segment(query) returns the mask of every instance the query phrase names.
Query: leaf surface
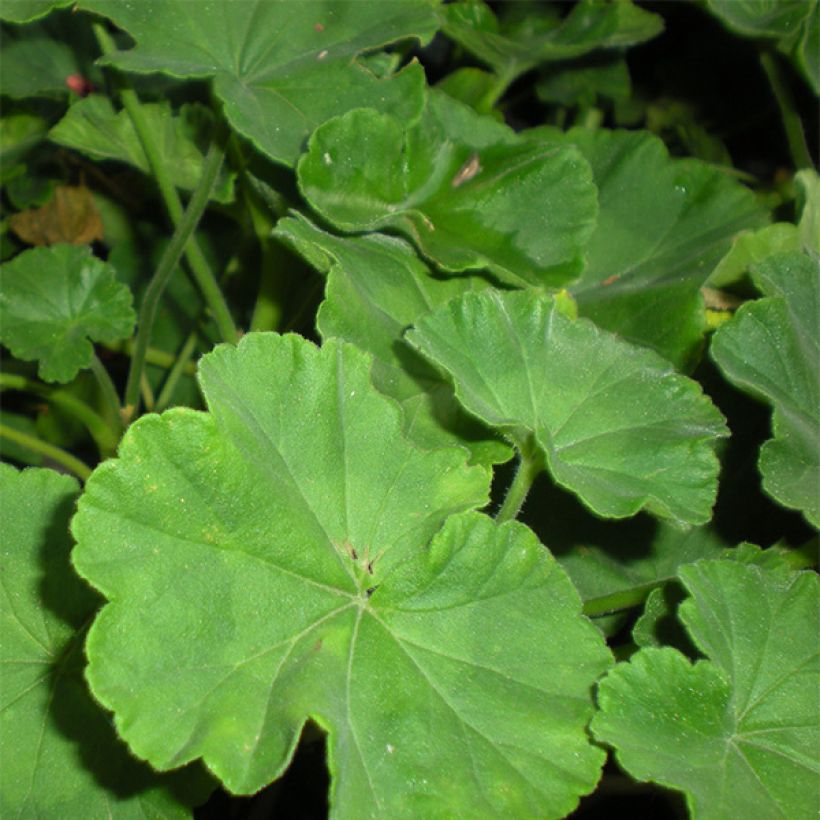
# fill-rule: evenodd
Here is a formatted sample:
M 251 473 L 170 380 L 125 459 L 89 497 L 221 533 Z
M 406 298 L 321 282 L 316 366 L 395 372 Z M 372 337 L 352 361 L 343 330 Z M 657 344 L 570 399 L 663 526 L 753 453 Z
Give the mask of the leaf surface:
M 486 282 L 476 277 L 435 278 L 407 243 L 400 239 L 379 234 L 342 238 L 322 231 L 298 213 L 278 223 L 275 234 L 295 247 L 305 259 L 327 275 L 325 298 L 319 310 L 316 326 L 324 339 L 336 337 L 352 343 L 374 356 L 372 375 L 374 385 L 383 393 L 399 401 L 404 413 L 406 434 L 424 449 L 458 445 L 469 448 L 474 462 L 488 464 L 506 461 L 512 456 L 511 449 L 489 430 L 463 411 L 454 396 L 449 380 L 409 346 L 403 338 L 404 330 L 418 319 L 455 295 L 486 286 Z
M 139 818 L 151 817 L 182 818 L 191 816 L 188 806 L 207 795 L 209 779 L 190 773 L 163 779 L 133 759 L 115 734 L 108 719 L 91 698 L 83 678 L 82 638 L 98 604 L 98 597 L 76 576 L 69 563 L 70 541 L 68 523 L 79 488 L 73 479 L 50 470 L 32 468 L 21 472 L 0 463 L 0 506 L 3 510 L 0 555 L 2 578 L 0 649 L 0 757 L 0 813 L 4 817 L 59 817 L 71 820 L 90 817 Z M 187 794 L 187 806 L 179 802 L 180 794 Z
M 605 4 L 584 0 L 573 7 L 563 20 L 557 20 L 552 9 L 531 6 L 522 21 L 510 13 L 510 23 L 498 20 L 490 7 L 480 0 L 447 4 L 440 11 L 444 32 L 471 53 L 492 67 L 496 73 L 510 81 L 543 62 L 572 59 L 599 48 L 621 48 L 650 39 L 663 30 L 662 18 L 635 5 L 631 1 Z
M 91 248 L 63 244 L 45 248 L 37 248 L 25 251 L 3 266 L 0 287 L 0 339 L 19 359 L 39 361 L 38 375 L 46 381 L 69 382 L 82 369 L 91 365 L 93 350 L 90 340 L 109 343 L 129 337 L 135 324 L 131 294 L 127 287 L 116 281 L 113 268 L 91 254 Z
M 310 716 L 328 731 L 332 814 L 341 817 L 414 817 L 437 813 L 482 815 L 565 815 L 596 782 L 602 758 L 583 733 L 591 711 L 590 685 L 610 661 L 608 652 L 591 624 L 581 617 L 578 596 L 556 562 L 523 525 L 503 526 L 468 510 L 486 503 L 489 475 L 483 468 L 467 467 L 463 449 L 419 450 L 402 437 L 398 409 L 369 384 L 370 359 L 352 346 L 331 339 L 319 350 L 300 337 L 248 333 L 237 348 L 220 346 L 201 361 L 201 382 L 211 410 L 207 414 L 181 409 L 143 418 L 127 431 L 117 460 L 104 463 L 90 479 L 73 523 L 75 567 L 109 599 L 88 638 L 89 680 L 96 696 L 115 711 L 117 727 L 137 754 L 163 770 L 200 756 L 233 792 L 250 793 L 270 782 L 287 766 L 305 720 Z
M 115 160 L 127 163 L 150 175 L 150 166 L 127 112 L 123 110 L 116 112 L 108 98 L 94 94 L 73 104 L 65 115 L 49 132 L 49 137 L 53 142 L 67 146 L 98 160 Z M 193 190 L 201 178 L 204 155 L 201 145 L 207 144 L 212 118 L 209 109 L 197 104 L 187 104 L 182 106 L 178 115 L 173 114 L 169 102 L 141 104 L 142 113 L 174 185 L 187 190 Z M 233 177 L 223 168 L 214 190 L 214 198 L 221 202 L 229 202 L 233 197 Z
M 693 664 L 674 648 L 645 648 L 611 671 L 598 687 L 599 710 L 591 725 L 596 737 L 614 746 L 620 764 L 633 776 L 685 791 L 691 815 L 704 819 L 743 816 L 759 818 L 809 817 L 818 810 L 816 783 L 820 767 L 816 712 L 819 675 L 815 628 L 820 612 L 817 577 L 813 572 L 789 573 L 731 561 L 700 561 L 681 569 L 680 576 L 692 597 L 679 607 L 679 615 L 695 643 L 710 658 Z
M 765 490 L 780 503 L 801 510 L 815 526 L 820 526 L 820 396 L 820 339 L 818 335 L 820 311 L 820 263 L 815 255 L 792 252 L 770 256 L 753 268 L 753 279 L 766 298 L 743 304 L 732 320 L 717 331 L 712 341 L 711 354 L 729 379 L 738 386 L 774 406 L 773 425 L 774 438 L 762 446 L 759 464 Z
M 516 285 L 560 285 L 578 276 L 583 266 L 582 247 L 595 226 L 596 195 L 586 163 L 576 150 L 529 144 L 507 127 L 434 90 L 429 93 L 427 106 L 419 122 L 408 130 L 395 118 L 365 109 L 352 111 L 319 127 L 310 138 L 308 153 L 298 162 L 299 185 L 314 209 L 344 231 L 374 231 L 393 228 L 408 236 L 428 258 L 449 271 L 490 268 L 496 275 Z
M 727 434 L 721 415 L 695 382 L 674 373 L 669 364 L 650 351 L 627 344 L 583 319 L 572 321 L 557 309 L 554 301 L 531 292 L 465 294 L 422 320 L 408 334 L 409 342 L 452 375 L 458 398 L 468 410 L 487 423 L 510 431 L 520 444 L 531 434 L 546 457 L 547 468 L 558 483 L 576 493 L 598 515 L 623 518 L 644 509 L 677 522 L 702 523 L 708 520 L 715 495 L 718 464 L 712 449 L 717 437 Z
M 290 165 L 294 164 L 310 131 L 330 117 L 362 105 L 391 111 L 404 120 L 418 116 L 422 102 L 423 71 L 417 63 L 394 75 L 379 77 L 356 60 L 358 54 L 410 37 L 426 42 L 437 28 L 432 3 L 421 0 L 394 0 L 387 4 L 365 0 L 252 0 L 199 2 L 194 12 L 188 0 L 142 0 L 135 4 L 98 0 L 85 0 L 80 6 L 109 16 L 138 42 L 136 48 L 108 58 L 120 69 L 139 72 L 160 72 L 177 77 L 213 77 L 215 91 L 232 126 L 272 159 Z
M 672 160 L 662 142 L 651 134 L 575 128 L 564 134 L 553 129 L 528 131 L 536 140 L 575 145 L 589 161 L 599 193 L 599 214 L 597 226 L 586 249 L 588 263 L 580 279 L 571 286 L 581 314 L 630 341 L 652 348 L 680 367 L 688 366 L 698 357 L 707 325 L 700 289 L 739 231 L 766 223 L 766 213 L 752 192 L 719 171 L 695 160 Z

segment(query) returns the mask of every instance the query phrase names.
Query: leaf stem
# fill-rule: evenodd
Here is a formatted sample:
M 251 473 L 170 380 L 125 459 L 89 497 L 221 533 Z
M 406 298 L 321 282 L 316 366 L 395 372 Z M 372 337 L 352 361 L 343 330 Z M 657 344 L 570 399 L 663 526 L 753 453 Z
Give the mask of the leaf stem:
M 88 405 L 71 393 L 60 388 L 55 388 L 17 374 L 0 373 L 0 389 L 10 389 L 33 394 L 42 397 L 55 406 L 60 408 L 84 425 L 96 444 L 102 458 L 112 454 L 116 449 L 119 436 L 106 421 Z
M 162 294 L 182 254 L 184 247 L 197 225 L 208 203 L 209 197 L 224 157 L 224 144 L 215 140 L 211 144 L 205 159 L 202 176 L 180 221 L 169 243 L 163 253 L 156 271 L 146 289 L 140 311 L 137 334 L 125 392 L 125 418 L 128 422 L 135 416 L 139 405 L 140 383 L 153 324 Z
M 162 412 L 168 405 L 173 397 L 173 393 L 180 379 L 186 371 L 189 361 L 195 350 L 198 338 L 198 331 L 193 329 L 186 339 L 176 359 L 167 376 L 155 403 L 154 412 Z
M 149 346 L 146 352 L 145 360 L 147 364 L 154 365 L 169 370 L 175 365 L 178 357 L 171 353 L 157 348 L 153 348 Z M 106 348 L 114 352 L 122 353 L 130 357 L 133 356 L 135 344 L 133 340 L 126 340 L 119 342 L 105 345 Z M 184 367 L 184 372 L 189 375 L 195 375 L 196 371 L 196 365 L 192 363 L 187 363 Z
M 35 437 L 4 424 L 0 423 L 0 438 L 4 438 L 21 446 L 35 453 L 40 454 L 65 467 L 84 481 L 89 477 L 92 471 L 86 464 L 61 448 L 43 441 Z
M 521 509 L 534 480 L 544 467 L 544 461 L 539 449 L 535 445 L 519 448 L 520 456 L 516 474 L 508 490 L 504 501 L 495 518 L 499 524 L 516 518 Z
M 643 604 L 650 592 L 657 587 L 665 583 L 668 579 L 661 580 L 587 600 L 583 605 L 583 613 L 590 618 L 594 618 L 614 614 L 620 611 L 636 607 Z
M 94 352 L 91 362 L 91 370 L 100 388 L 104 400 L 108 408 L 116 426 L 116 432 L 121 435 L 123 424 L 120 401 L 116 388 L 107 370 Z
M 178 229 L 183 213 L 182 203 L 169 175 L 157 144 L 149 127 L 138 97 L 125 76 L 117 72 L 118 87 L 122 103 L 136 132 L 174 228 Z M 194 236 L 191 236 L 186 244 L 185 255 L 194 277 L 213 315 L 221 336 L 225 342 L 235 343 L 239 336 L 223 294 Z M 117 51 L 113 40 L 102 24 L 94 23 L 93 28 L 102 53 L 107 55 Z M 214 141 L 219 141 L 219 135 L 215 134 Z
M 806 141 L 804 130 L 790 89 L 781 69 L 779 61 L 772 51 L 765 49 L 760 52 L 760 62 L 771 87 L 779 108 L 782 122 L 785 130 L 791 156 L 797 170 L 805 168 L 814 169 L 814 165 Z

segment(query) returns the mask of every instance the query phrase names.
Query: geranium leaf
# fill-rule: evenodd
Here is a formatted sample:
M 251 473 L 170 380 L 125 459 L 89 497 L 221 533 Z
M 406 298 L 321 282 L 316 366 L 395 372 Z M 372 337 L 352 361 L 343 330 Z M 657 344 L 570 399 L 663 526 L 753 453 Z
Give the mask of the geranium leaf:
M 662 142 L 651 134 L 575 128 L 564 134 L 554 129 L 536 129 L 527 133 L 540 142 L 575 145 L 589 161 L 599 193 L 599 221 L 586 249 L 588 264 L 579 280 L 572 287 L 581 315 L 629 340 L 652 348 L 679 366 L 691 365 L 700 353 L 707 324 L 700 289 L 739 231 L 765 224 L 767 213 L 753 193 L 718 170 L 694 160 L 672 160 Z
M 92 95 L 74 103 L 65 115 L 49 132 L 50 141 L 67 146 L 98 160 L 115 160 L 127 163 L 150 175 L 151 170 L 140 141 L 125 110 L 116 113 L 108 97 Z M 209 109 L 197 104 L 187 104 L 182 106 L 178 115 L 173 114 L 169 102 L 142 104 L 141 110 L 167 168 L 171 181 L 178 187 L 188 190 L 195 188 L 201 176 L 204 159 L 202 145 L 207 145 L 208 135 L 212 122 L 212 115 Z M 233 175 L 224 169 L 214 189 L 214 200 L 228 203 L 233 197 Z
M 614 747 L 620 764 L 636 779 L 650 780 L 685 792 L 692 815 L 701 818 L 751 817 L 760 818 L 808 817 L 817 811 L 818 747 L 816 704 L 819 683 L 816 644 L 816 627 L 820 605 L 817 575 L 810 572 L 792 573 L 727 561 L 703 561 L 681 568 L 680 575 L 691 596 L 679 606 L 679 615 L 695 643 L 710 659 L 693 663 L 673 648 L 643 648 L 627 663 L 616 666 L 598 686 L 599 711 L 591 724 L 596 737 Z
M 111 343 L 130 336 L 136 321 L 129 288 L 117 282 L 113 268 L 92 254 L 90 248 L 63 244 L 25 251 L 3 266 L 0 284 L 0 339 L 19 359 L 39 361 L 38 375 L 46 381 L 69 382 L 82 369 L 91 365 L 93 349 L 89 340 Z
M 441 11 L 444 32 L 510 82 L 521 74 L 544 62 L 574 58 L 599 48 L 621 48 L 650 39 L 663 30 L 662 18 L 635 5 L 631 1 L 603 4 L 586 0 L 575 5 L 563 20 L 558 20 L 551 8 L 529 7 L 525 19 L 519 20 L 508 12 L 510 23 L 503 19 L 500 24 L 489 6 L 480 0 L 447 4 Z
M 86 245 L 104 238 L 102 220 L 90 190 L 84 186 L 68 186 L 60 185 L 53 188 L 53 195 L 40 207 L 26 209 L 12 215 L 9 220 L 9 226 L 26 243 L 37 246 L 50 245 L 60 243 L 70 243 L 76 245 Z
M 475 463 L 491 464 L 506 461 L 512 456 L 512 450 L 487 428 L 465 413 L 455 398 L 449 381 L 403 340 L 404 330 L 422 316 L 455 295 L 487 286 L 485 280 L 468 276 L 444 279 L 435 278 L 409 245 L 401 239 L 378 234 L 340 238 L 321 230 L 296 213 L 278 223 L 274 234 L 289 242 L 312 264 L 327 275 L 326 297 L 319 310 L 316 324 L 324 339 L 335 337 L 352 343 L 374 356 L 372 379 L 378 390 L 400 402 L 404 413 L 406 434 L 415 442 L 425 448 L 459 445 L 468 447 Z
M 0 813 L 4 817 L 51 817 L 182 818 L 192 816 L 187 806 L 205 798 L 212 787 L 200 771 L 162 778 L 133 759 L 113 731 L 108 719 L 91 698 L 83 679 L 82 638 L 100 600 L 73 572 L 69 563 L 70 541 L 68 523 L 79 488 L 75 480 L 50 470 L 31 468 L 21 472 L 0 463 L 0 507 L 3 511 L 0 554 L 2 585 L 0 645 L 0 757 Z
M 233 127 L 274 160 L 293 165 L 308 134 L 324 120 L 355 107 L 368 106 L 391 111 L 404 120 L 416 117 L 421 109 L 424 73 L 416 63 L 396 74 L 380 77 L 355 60 L 358 54 L 410 37 L 426 42 L 437 29 L 432 3 L 421 0 L 394 0 L 388 4 L 358 0 L 279 0 L 226 0 L 192 7 L 188 0 L 143 0 L 133 5 L 110 0 L 86 0 L 79 5 L 110 17 L 137 41 L 137 47 L 109 58 L 119 69 L 140 72 L 160 72 L 177 77 L 213 77 L 215 90 Z
M 695 382 L 674 373 L 670 365 L 652 352 L 627 344 L 584 319 L 570 320 L 557 309 L 553 300 L 534 293 L 489 291 L 479 294 L 466 294 L 421 320 L 408 334 L 409 342 L 452 375 L 460 402 L 484 422 L 509 431 L 521 443 L 531 434 L 545 455 L 547 468 L 559 484 L 572 490 L 598 515 L 626 517 L 644 509 L 682 524 L 707 522 L 715 495 L 718 464 L 712 449 L 716 438 L 727 433 L 721 415 Z
M 90 478 L 73 523 L 75 567 L 111 601 L 94 622 L 87 644 L 90 684 L 135 752 L 161 770 L 201 757 L 234 793 L 251 793 L 277 777 L 287 765 L 305 720 L 311 717 L 327 730 L 334 816 L 423 816 L 433 811 L 486 817 L 566 814 L 597 779 L 601 756 L 583 735 L 591 707 L 589 686 L 609 663 L 609 654 L 592 625 L 580 616 L 580 600 L 562 570 L 524 525 L 502 526 L 469 510 L 486 503 L 489 475 L 482 467 L 467 467 L 462 449 L 422 451 L 402 437 L 399 409 L 370 385 L 370 357 L 333 339 L 319 349 L 300 337 L 248 333 L 236 348 L 220 346 L 201 361 L 201 381 L 210 413 L 181 409 L 142 418 L 127 431 L 117 459 L 103 464 Z
M 820 526 L 820 496 L 817 491 L 820 481 L 820 430 L 820 342 L 817 334 L 820 311 L 820 263 L 814 255 L 793 252 L 770 256 L 753 268 L 753 279 L 766 298 L 747 303 L 740 308 L 734 318 L 714 334 L 711 350 L 712 356 L 729 379 L 744 390 L 774 405 L 773 424 L 774 438 L 762 446 L 760 460 L 764 489 L 779 502 L 789 507 L 800 509 L 815 526 Z
M 582 248 L 595 225 L 596 195 L 586 163 L 576 150 L 533 145 L 517 136 L 510 128 L 478 113 L 440 92 L 432 90 L 420 121 L 408 130 L 395 118 L 365 109 L 352 111 L 319 127 L 310 138 L 308 153 L 298 163 L 300 187 L 312 206 L 336 226 L 347 231 L 373 231 L 392 227 L 411 238 L 424 255 L 451 272 L 489 267 L 498 276 L 516 285 L 560 285 L 578 276 L 583 265 Z
M 46 15 L 54 9 L 69 5 L 72 0 L 4 0 L 0 10 L 0 19 L 14 23 L 23 23 L 30 22 Z

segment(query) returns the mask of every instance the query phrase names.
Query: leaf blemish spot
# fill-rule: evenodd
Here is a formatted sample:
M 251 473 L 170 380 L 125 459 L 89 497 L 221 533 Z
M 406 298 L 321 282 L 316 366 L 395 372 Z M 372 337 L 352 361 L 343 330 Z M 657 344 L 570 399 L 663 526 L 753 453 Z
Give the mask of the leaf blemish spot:
M 478 154 L 474 152 L 467 161 L 462 166 L 453 178 L 451 182 L 452 187 L 456 188 L 475 177 L 481 171 L 481 167 Z
M 326 58 L 328 54 L 328 50 L 323 50 L 318 53 L 317 58 L 318 60 L 322 60 Z
M 323 160 L 324 164 L 328 166 L 332 165 L 333 161 L 331 156 L 328 152 L 324 152 L 323 156 Z

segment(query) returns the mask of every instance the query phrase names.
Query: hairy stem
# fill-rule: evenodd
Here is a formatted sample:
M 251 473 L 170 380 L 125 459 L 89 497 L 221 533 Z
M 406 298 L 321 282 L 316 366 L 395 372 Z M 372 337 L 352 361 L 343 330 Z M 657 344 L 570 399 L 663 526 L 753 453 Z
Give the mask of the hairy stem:
M 174 391 L 181 377 L 185 374 L 189 361 L 195 350 L 198 338 L 198 333 L 195 329 L 187 337 L 177 357 L 166 378 L 154 407 L 154 412 L 160 412 L 166 408 L 172 399 Z
M 17 444 L 33 452 L 44 456 L 69 470 L 84 481 L 89 477 L 92 471 L 86 464 L 61 448 L 43 441 L 35 437 L 4 424 L 0 423 L 0 437 Z
M 91 365 L 91 370 L 100 388 L 103 398 L 107 405 L 111 416 L 116 426 L 117 433 L 121 433 L 123 428 L 120 400 L 115 386 L 107 370 L 95 353 L 92 358 Z
M 544 464 L 543 458 L 539 450 L 535 446 L 521 448 L 519 462 L 515 476 L 508 490 L 503 503 L 496 516 L 496 522 L 501 523 L 516 518 L 521 509 L 534 480 L 543 468 Z
M 149 127 L 137 95 L 124 75 L 117 75 L 120 97 L 140 142 L 173 225 L 177 229 L 183 214 L 182 203 L 169 175 L 158 146 Z M 194 236 L 191 236 L 186 244 L 185 255 L 194 277 L 213 315 L 223 341 L 236 343 L 238 334 L 223 294 Z M 107 55 L 117 50 L 112 38 L 101 24 L 94 24 L 94 31 L 102 52 Z
M 125 394 L 125 419 L 129 422 L 136 414 L 139 403 L 141 378 L 150 336 L 162 294 L 182 254 L 184 247 L 197 225 L 207 205 L 209 197 L 224 157 L 224 145 L 214 140 L 209 149 L 204 163 L 202 177 L 169 243 L 166 247 L 155 273 L 146 289 L 140 311 L 137 334 Z
M 651 591 L 666 582 L 662 580 L 595 598 L 587 600 L 583 605 L 583 613 L 591 618 L 600 617 L 617 613 L 621 611 L 639 606 L 643 604 Z
M 788 83 L 783 75 L 779 61 L 775 54 L 768 50 L 763 50 L 760 54 L 760 61 L 772 89 L 779 108 L 791 155 L 796 168 L 801 169 L 806 168 L 813 169 L 814 165 L 807 144 L 803 127 Z

